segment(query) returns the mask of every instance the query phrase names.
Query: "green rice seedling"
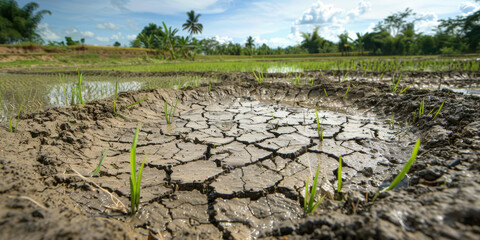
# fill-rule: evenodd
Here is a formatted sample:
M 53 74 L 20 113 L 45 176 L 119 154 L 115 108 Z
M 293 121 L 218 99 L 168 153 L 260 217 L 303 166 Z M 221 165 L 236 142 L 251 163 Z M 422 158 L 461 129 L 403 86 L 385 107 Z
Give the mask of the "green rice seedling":
M 445 102 L 442 102 L 442 103 L 438 110 L 435 114 L 434 116 L 431 120 L 431 121 L 435 119 L 443 107 L 443 106 Z
M 103 162 L 107 155 L 108 149 L 109 148 L 105 149 L 105 150 L 99 163 L 97 167 L 93 173 L 92 173 L 91 177 L 93 177 L 99 173 Z
M 78 72 L 78 81 L 76 90 L 76 94 L 77 98 L 79 101 L 79 103 L 83 105 L 84 103 L 84 101 L 82 97 L 82 88 L 81 86 L 83 75 L 82 73 Z
M 319 137 L 320 141 L 323 141 L 323 127 L 320 126 L 320 123 L 318 114 L 318 110 L 316 110 L 316 116 L 317 130 Z
M 383 78 L 384 73 L 382 72 L 379 79 L 382 80 Z
M 20 115 L 23 105 L 23 102 L 20 106 L 19 111 L 17 116 L 17 120 L 14 128 L 13 126 L 13 122 L 12 124 L 13 117 L 9 119 L 9 131 L 12 133 L 16 132 L 18 128 L 19 119 Z
M 340 156 L 339 159 L 339 166 L 337 172 L 337 183 L 338 181 L 337 187 L 337 191 L 339 199 L 339 201 L 341 200 L 341 196 L 342 180 L 342 156 Z
M 342 99 L 342 100 L 346 100 L 345 99 L 349 91 L 351 85 L 349 83 L 349 85 Z
M 346 79 L 348 75 L 348 70 L 343 77 L 343 78 L 340 82 L 346 81 L 344 80 Z
M 175 105 L 170 109 L 170 113 L 168 110 L 168 105 L 166 101 L 164 103 L 164 111 L 166 119 L 167 124 L 171 124 L 174 116 L 178 101 L 178 96 L 176 99 Z
M 407 90 L 408 86 L 407 86 L 402 90 L 401 90 L 399 94 L 402 94 Z
M 391 88 L 393 93 L 396 93 L 398 89 L 398 85 L 401 79 L 402 75 L 403 74 L 401 74 L 395 84 L 395 81 L 394 84 Z
M 326 97 L 328 97 L 328 95 L 325 88 L 324 87 L 324 92 Z
M 123 106 L 122 105 L 121 110 L 123 110 L 136 105 L 148 99 L 148 96 L 146 96 L 142 99 L 141 99 L 138 101 L 125 106 Z
M 392 130 L 394 130 L 395 129 L 395 125 L 394 114 L 392 114 L 391 125 Z
M 254 70 L 253 72 L 254 76 L 258 83 L 261 84 L 263 82 L 264 76 L 262 72 L 259 72 L 258 77 L 255 72 Z
M 138 139 L 138 135 L 140 130 L 141 125 L 142 124 L 138 123 L 134 138 L 130 152 L 130 161 L 131 169 L 130 186 L 131 192 L 130 196 L 131 202 L 131 214 L 133 215 L 139 209 L 140 191 L 141 179 L 144 166 L 147 155 L 145 153 L 145 156 L 143 160 L 140 168 L 138 173 L 137 175 L 136 166 L 136 151 Z
M 396 177 L 394 180 L 388 187 L 381 190 L 376 193 L 373 199 L 374 202 L 375 200 L 379 194 L 393 189 L 397 186 L 404 177 L 409 170 L 411 166 L 414 162 L 417 156 L 421 141 L 421 139 L 419 138 L 416 143 L 409 160 L 405 165 L 402 170 Z
M 420 104 L 418 115 L 418 117 L 420 117 L 424 114 L 425 108 L 424 102 L 424 98 L 423 98 Z
M 301 74 L 295 74 L 295 80 L 293 82 L 294 85 L 299 85 L 300 84 L 300 80 Z
M 307 176 L 307 178 L 305 188 L 304 209 L 304 213 L 306 214 L 313 213 L 314 211 L 318 206 L 324 199 L 326 195 L 322 197 L 317 201 L 315 201 L 315 199 L 317 191 L 318 175 L 319 175 L 320 166 L 318 166 L 316 172 L 314 179 L 314 183 L 313 183 L 311 192 L 309 194 L 309 180 Z

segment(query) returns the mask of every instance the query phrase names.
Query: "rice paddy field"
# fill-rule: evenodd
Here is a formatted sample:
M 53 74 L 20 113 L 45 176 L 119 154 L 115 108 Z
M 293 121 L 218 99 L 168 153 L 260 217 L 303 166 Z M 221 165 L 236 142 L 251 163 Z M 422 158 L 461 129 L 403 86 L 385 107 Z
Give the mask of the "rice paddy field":
M 206 57 L 195 62 L 164 62 L 157 60 L 86 61 L 77 65 L 67 61 L 60 67 L 56 59 L 42 64 L 13 62 L 3 64 L 0 73 L 0 171 L 4 180 L 0 183 L 0 239 L 366 239 L 478 239 L 480 235 L 480 81 L 479 60 L 474 56 L 442 57 L 362 57 L 278 56 L 247 58 Z

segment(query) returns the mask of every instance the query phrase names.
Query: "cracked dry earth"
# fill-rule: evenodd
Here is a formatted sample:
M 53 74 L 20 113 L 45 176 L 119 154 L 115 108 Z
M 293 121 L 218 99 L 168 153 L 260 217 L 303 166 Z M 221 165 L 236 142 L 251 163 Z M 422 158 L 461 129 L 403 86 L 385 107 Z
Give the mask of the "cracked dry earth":
M 152 91 L 121 93 L 117 104 L 125 105 L 148 96 L 148 100 L 122 112 L 128 119 L 112 116 L 112 98 L 90 103 L 83 107 L 53 109 L 23 117 L 15 134 L 2 131 L 0 160 L 3 180 L 0 184 L 0 239 L 147 239 L 187 239 L 316 238 L 359 238 L 406 239 L 453 238 L 474 239 L 480 236 L 479 175 L 478 159 L 479 143 L 478 100 L 451 93 L 415 91 L 404 96 L 394 96 L 383 89 L 387 86 L 359 82 L 345 101 L 340 100 L 346 88 L 336 83 L 321 83 L 320 87 L 228 82 L 214 86 L 210 93 L 206 87 L 181 91 L 160 89 Z M 407 115 L 407 109 L 416 107 L 420 95 L 441 98 L 452 104 L 435 122 L 420 118 L 418 124 L 402 131 L 392 130 L 385 121 L 392 112 Z M 125 206 L 129 206 L 130 149 L 137 123 L 142 123 L 137 150 L 137 164 L 146 156 L 146 166 L 142 175 L 140 211 L 133 216 L 127 215 L 114 200 L 119 199 Z M 370 202 L 377 189 L 388 184 L 410 156 L 415 140 L 421 136 L 423 141 L 419 156 L 399 190 L 381 194 L 375 203 Z M 312 177 L 320 165 L 319 192 L 327 197 L 314 214 L 304 216 L 302 205 L 306 179 Z M 178 96 L 179 100 L 173 123 L 166 124 L 163 112 L 164 102 L 173 103 Z M 342 202 L 336 195 L 338 160 L 343 155 L 343 175 Z M 81 179 L 75 171 L 87 177 L 96 167 L 105 148 L 109 151 L 98 176 Z M 452 123 L 444 119 L 461 107 L 469 115 Z M 319 140 L 314 109 L 319 109 L 324 141 Z M 324 89 L 328 89 L 330 98 L 318 98 Z M 96 186 L 113 193 L 114 199 Z

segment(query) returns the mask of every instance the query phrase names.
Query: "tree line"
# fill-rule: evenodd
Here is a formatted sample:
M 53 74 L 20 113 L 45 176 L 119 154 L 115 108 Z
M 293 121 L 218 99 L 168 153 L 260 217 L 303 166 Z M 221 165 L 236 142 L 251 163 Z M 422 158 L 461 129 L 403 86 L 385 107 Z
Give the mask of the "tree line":
M 257 45 L 253 37 L 249 36 L 244 44 L 229 42 L 222 43 L 212 38 L 197 39 L 194 35 L 203 33 L 203 25 L 198 21 L 201 15 L 191 11 L 187 12 L 187 20 L 181 27 L 189 32 L 189 36 L 178 36 L 179 29 L 168 26 L 164 22 L 160 25 L 152 23 L 144 27 L 134 40 L 129 43 L 131 47 L 155 49 L 163 59 L 185 58 L 194 60 L 197 54 L 212 55 L 270 55 L 293 54 L 322 53 L 362 54 L 377 55 L 410 55 L 433 54 L 450 54 L 478 52 L 480 48 L 480 10 L 465 16 L 440 20 L 440 24 L 434 29 L 434 34 L 430 35 L 415 31 L 415 24 L 422 19 L 416 15 L 409 7 L 403 11 L 395 13 L 378 22 L 372 32 L 363 33 L 356 33 L 356 40 L 352 39 L 347 32 L 338 35 L 338 42 L 329 41 L 320 35 L 318 26 L 311 32 L 300 33 L 303 39 L 298 45 L 293 46 L 272 48 L 266 44 Z M 37 27 L 44 15 L 52 13 L 47 10 L 36 11 L 40 5 L 31 1 L 20 8 L 15 0 L 0 0 L 0 44 L 11 44 L 26 42 L 44 43 L 37 31 Z M 75 40 L 65 35 L 65 41 L 57 42 L 48 41 L 47 45 L 76 45 L 85 43 L 85 39 Z M 118 41 L 113 46 L 121 46 Z

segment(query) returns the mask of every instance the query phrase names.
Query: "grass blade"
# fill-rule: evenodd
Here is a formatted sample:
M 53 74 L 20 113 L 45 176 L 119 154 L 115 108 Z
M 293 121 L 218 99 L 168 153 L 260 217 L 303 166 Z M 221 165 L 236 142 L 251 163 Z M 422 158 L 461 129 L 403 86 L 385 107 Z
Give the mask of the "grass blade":
M 419 148 L 420 146 L 421 140 L 420 137 L 417 141 L 412 153 L 412 154 L 409 160 L 403 168 L 402 171 L 401 171 L 390 185 L 390 186 L 380 191 L 381 192 L 383 192 L 394 189 L 398 184 L 404 177 L 409 170 L 411 166 L 415 160 L 416 159 Z
M 100 170 L 103 162 L 107 155 L 108 149 L 109 148 L 105 149 L 105 150 L 101 159 L 96 169 L 92 174 L 91 177 L 92 177 L 99 173 Z
M 339 166 L 337 172 L 337 179 L 338 183 L 337 188 L 337 192 L 339 193 L 341 192 L 342 182 L 342 156 L 340 156 L 339 159 Z
M 438 110 L 434 116 L 431 120 L 434 120 L 437 116 L 443 107 L 443 106 L 445 102 L 442 102 L 442 103 Z

